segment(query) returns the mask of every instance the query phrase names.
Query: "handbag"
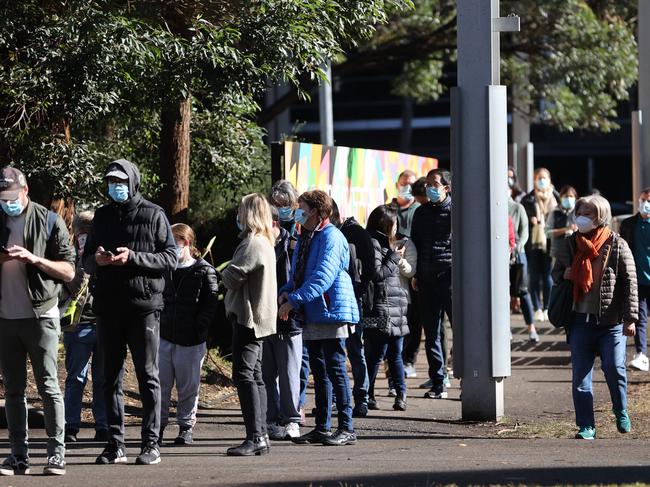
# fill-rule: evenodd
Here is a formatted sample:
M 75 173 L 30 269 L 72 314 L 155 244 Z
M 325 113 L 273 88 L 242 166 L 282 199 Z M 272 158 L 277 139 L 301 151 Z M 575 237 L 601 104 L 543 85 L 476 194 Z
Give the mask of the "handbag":
M 375 298 L 386 304 L 386 309 L 388 309 L 388 300 L 387 291 L 385 283 L 381 283 L 381 285 L 372 281 L 369 287 L 369 292 L 372 296 L 372 306 L 369 311 L 369 316 L 364 313 L 364 316 L 361 321 L 362 325 L 364 329 L 375 329 L 384 334 L 390 336 L 391 325 L 390 324 L 390 318 L 388 315 L 382 316 L 376 316 L 378 306 L 375 306 Z
M 64 332 L 70 332 L 75 331 L 81 319 L 82 312 L 90 295 L 89 290 L 89 278 L 86 276 L 78 292 L 67 300 L 61 308 L 62 310 L 60 321 L 61 330 Z
M 553 285 L 550 296 L 548 312 L 548 318 L 552 325 L 558 328 L 570 326 L 573 320 L 573 283 L 569 280 L 561 280 L 560 282 Z

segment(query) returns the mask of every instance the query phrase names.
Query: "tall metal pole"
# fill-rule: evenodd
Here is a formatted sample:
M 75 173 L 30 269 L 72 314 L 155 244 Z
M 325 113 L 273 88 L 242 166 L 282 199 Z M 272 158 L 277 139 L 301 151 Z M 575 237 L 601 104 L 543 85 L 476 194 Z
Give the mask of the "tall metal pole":
M 509 302 L 509 262 L 507 196 L 507 111 L 506 88 L 499 85 L 499 31 L 518 30 L 519 18 L 499 18 L 499 0 L 457 0 L 458 87 L 452 92 L 452 159 L 453 292 L 454 370 L 462 379 L 462 417 L 466 420 L 495 420 L 504 415 L 504 387 L 503 378 L 510 375 Z
M 633 127 L 633 190 L 632 200 L 636 209 L 638 196 L 642 188 L 650 186 L 650 123 L 646 122 L 650 114 L 650 2 L 646 0 L 638 0 L 638 41 L 639 63 L 638 102 L 638 112 L 634 112 L 632 121 Z M 645 114 L 646 124 L 642 123 Z
M 319 89 L 319 107 L 320 129 L 320 140 L 322 145 L 334 146 L 333 114 L 332 91 L 332 84 L 331 63 L 328 61 L 324 67 L 324 71 L 326 72 L 326 81 L 321 82 Z

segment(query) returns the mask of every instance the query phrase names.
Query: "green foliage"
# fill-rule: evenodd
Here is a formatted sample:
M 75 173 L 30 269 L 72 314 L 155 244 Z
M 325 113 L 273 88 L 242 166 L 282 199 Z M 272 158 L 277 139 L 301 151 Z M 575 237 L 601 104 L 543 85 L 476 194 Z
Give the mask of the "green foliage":
M 628 91 L 637 79 L 638 62 L 635 38 L 636 0 L 501 0 L 501 15 L 516 14 L 521 17 L 521 33 L 501 35 L 503 83 L 517 88 L 517 96 L 513 108 L 527 114 L 532 120 L 556 126 L 563 130 L 588 129 L 608 131 L 618 127 L 614 121 L 618 103 L 628 98 Z M 365 44 L 341 66 L 348 71 L 381 64 L 399 66 L 403 71 L 395 80 L 393 92 L 401 96 L 408 96 L 419 102 L 435 101 L 443 92 L 442 65 L 456 62 L 456 2 L 449 0 L 416 0 L 414 9 L 391 13 L 388 24 L 379 28 L 371 41 Z

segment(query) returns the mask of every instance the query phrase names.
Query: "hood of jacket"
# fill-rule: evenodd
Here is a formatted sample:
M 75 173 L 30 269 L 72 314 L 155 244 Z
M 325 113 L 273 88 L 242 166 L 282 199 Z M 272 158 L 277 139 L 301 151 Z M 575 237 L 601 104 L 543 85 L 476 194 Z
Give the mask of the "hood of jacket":
M 110 163 L 109 166 L 118 166 L 126 173 L 128 177 L 129 201 L 133 199 L 140 194 L 140 189 L 141 177 L 140 172 L 137 166 L 133 163 L 125 159 L 119 159 Z

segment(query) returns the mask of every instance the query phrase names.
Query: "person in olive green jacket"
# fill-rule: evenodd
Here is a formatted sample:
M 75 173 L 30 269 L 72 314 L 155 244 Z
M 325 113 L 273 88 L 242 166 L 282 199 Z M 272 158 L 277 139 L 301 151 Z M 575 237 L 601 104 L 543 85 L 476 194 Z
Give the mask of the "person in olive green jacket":
M 58 297 L 62 282 L 70 282 L 75 276 L 75 255 L 66 226 L 60 216 L 35 203 L 28 198 L 28 187 L 24 174 L 12 167 L 4 167 L 0 173 L 0 244 L 2 248 L 0 255 L 0 362 L 5 388 L 5 406 L 12 454 L 0 465 L 0 475 L 29 474 L 29 453 L 25 404 L 25 390 L 27 377 L 26 364 L 29 355 L 39 392 L 43 399 L 47 442 L 47 463 L 43 473 L 51 475 L 65 475 L 64 404 L 58 381 L 57 357 L 60 331 Z

